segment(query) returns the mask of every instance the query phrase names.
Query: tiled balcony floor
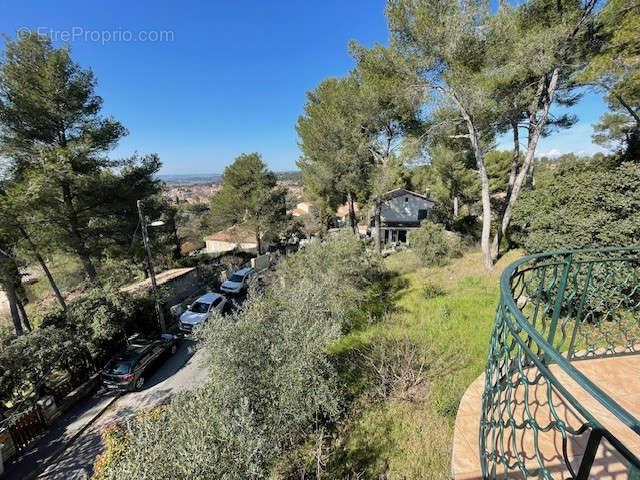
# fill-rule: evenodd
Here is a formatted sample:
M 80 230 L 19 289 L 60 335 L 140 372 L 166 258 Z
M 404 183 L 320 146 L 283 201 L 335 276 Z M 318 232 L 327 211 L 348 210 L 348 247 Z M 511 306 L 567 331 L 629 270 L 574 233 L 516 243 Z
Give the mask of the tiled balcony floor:
M 633 416 L 640 419 L 640 354 L 620 357 L 575 361 L 573 365 Z M 452 476 L 457 480 L 481 479 L 478 446 L 478 435 L 485 375 L 481 375 L 470 385 L 462 398 L 456 418 L 452 462 Z M 633 453 L 640 457 L 640 436 L 624 425 L 556 365 L 551 365 L 551 371 L 571 394 L 606 428 L 610 431 Z M 627 462 L 621 458 L 609 443 L 604 438 L 601 443 L 589 478 L 604 480 L 627 480 L 629 468 Z M 553 478 L 564 479 L 571 476 L 564 462 L 562 452 L 562 435 L 557 431 L 539 432 L 538 445 L 546 467 L 553 471 Z M 542 426 L 550 421 L 547 386 L 546 382 L 542 382 L 529 390 L 529 409 Z M 534 452 L 532 429 L 518 430 L 516 436 L 517 453 L 507 452 L 515 461 L 516 455 L 524 461 L 527 467 L 536 468 L 539 464 Z M 591 430 L 587 430 L 582 436 L 568 436 L 567 449 L 573 468 L 577 471 Z M 584 422 L 581 416 L 558 395 L 553 393 L 553 403 L 559 416 L 570 426 L 577 428 Z M 517 400 L 514 404 L 514 416 L 521 421 L 525 416 L 524 395 L 516 391 L 515 396 Z M 521 478 L 520 472 L 516 471 L 507 478 Z M 505 445 L 512 445 L 512 438 L 505 438 Z

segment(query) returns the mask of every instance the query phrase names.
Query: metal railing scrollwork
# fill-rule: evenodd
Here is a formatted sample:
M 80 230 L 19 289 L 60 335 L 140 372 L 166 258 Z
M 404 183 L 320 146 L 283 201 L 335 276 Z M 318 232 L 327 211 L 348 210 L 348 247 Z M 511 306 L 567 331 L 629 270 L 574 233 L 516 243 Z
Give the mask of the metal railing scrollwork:
M 603 417 L 614 418 L 640 439 L 640 422 L 576 367 L 580 361 L 629 355 L 640 353 L 640 247 L 567 251 L 532 255 L 515 262 L 506 268 L 501 278 L 501 295 L 487 361 L 479 437 L 480 460 L 483 478 L 503 478 L 582 479 L 589 478 L 598 449 L 609 448 L 612 457 L 621 458 L 632 478 L 640 471 L 640 460 L 605 423 Z M 591 408 L 575 398 L 578 390 L 592 400 Z

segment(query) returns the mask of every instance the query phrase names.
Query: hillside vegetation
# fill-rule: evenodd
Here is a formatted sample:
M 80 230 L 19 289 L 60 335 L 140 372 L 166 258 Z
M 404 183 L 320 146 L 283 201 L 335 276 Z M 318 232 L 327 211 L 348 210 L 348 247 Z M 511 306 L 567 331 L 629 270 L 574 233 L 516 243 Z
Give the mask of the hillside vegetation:
M 348 420 L 341 428 L 341 438 L 333 456 L 338 469 L 336 478 L 433 479 L 448 478 L 454 423 L 459 401 L 467 386 L 484 370 L 488 345 L 499 295 L 499 276 L 506 265 L 522 254 L 514 250 L 500 260 L 493 271 L 487 272 L 482 265 L 480 251 L 470 251 L 445 267 L 422 268 L 412 251 L 405 251 L 389 257 L 385 261 L 390 277 L 391 296 L 388 311 L 380 322 L 349 334 L 340 341 L 336 350 L 344 355 L 349 351 L 363 351 L 387 347 L 387 362 L 392 359 L 392 348 L 396 353 L 396 376 L 411 377 L 410 371 L 422 368 L 422 381 L 416 385 L 403 385 L 401 379 L 386 398 L 375 397 L 369 392 L 362 395 Z
M 483 371 L 498 294 L 499 272 L 519 254 L 513 251 L 489 274 L 483 268 L 479 251 L 469 251 L 446 266 L 426 268 L 411 250 L 395 254 L 382 262 L 351 235 L 343 234 L 293 255 L 276 270 L 274 280 L 263 295 L 254 296 L 236 315 L 216 319 L 203 332 L 199 347 L 204 349 L 212 381 L 193 394 L 177 397 L 170 405 L 138 416 L 131 424 L 107 430 L 105 437 L 106 450 L 96 465 L 96 479 L 143 477 L 163 478 L 364 479 L 401 479 L 446 478 L 448 474 L 454 421 L 460 398 L 471 381 Z

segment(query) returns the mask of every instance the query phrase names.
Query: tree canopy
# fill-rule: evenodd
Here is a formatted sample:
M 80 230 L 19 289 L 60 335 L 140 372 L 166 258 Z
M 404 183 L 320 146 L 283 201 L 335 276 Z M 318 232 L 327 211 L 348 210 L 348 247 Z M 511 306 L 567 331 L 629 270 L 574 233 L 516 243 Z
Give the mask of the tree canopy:
M 609 0 L 598 14 L 599 28 L 599 41 L 597 53 L 580 77 L 579 81 L 594 85 L 605 92 L 605 98 L 610 111 L 603 115 L 600 122 L 594 126 L 594 141 L 626 155 L 627 159 L 635 160 L 640 153 L 640 40 L 637 33 L 640 28 L 640 3 L 636 0 Z
M 637 163 L 623 162 L 619 164 L 613 159 L 575 158 L 559 158 L 553 163 L 541 167 L 536 177 L 536 188 L 525 192 L 514 214 L 519 240 L 528 252 L 536 252 L 571 249 L 634 245 L 640 237 L 640 169 Z
M 262 252 L 262 239 L 265 234 L 277 235 L 286 218 L 286 189 L 277 186 L 277 179 L 274 173 L 268 170 L 258 153 L 239 155 L 232 164 L 225 168 L 222 178 L 222 188 L 211 197 L 210 205 L 211 225 L 220 228 L 240 223 L 255 234 L 258 253 Z
M 66 301 L 45 261 L 53 252 L 77 257 L 82 263 L 87 279 L 94 284 L 99 281 L 96 264 L 106 259 L 123 259 L 141 265 L 142 255 L 140 249 L 133 247 L 138 222 L 136 199 L 150 199 L 160 193 L 161 185 L 155 177 L 161 165 L 158 155 L 147 155 L 115 160 L 108 155 L 127 131 L 117 120 L 101 115 L 102 98 L 95 93 L 97 81 L 92 71 L 82 67 L 72 60 L 69 46 L 54 47 L 49 38 L 31 32 L 15 42 L 7 39 L 4 57 L 0 63 L 0 155 L 4 159 L 0 202 L 1 234 L 5 242 L 5 252 L 12 261 L 6 264 L 37 262 L 44 272 L 61 307 L 66 310 Z M 17 312 L 23 306 L 17 297 L 17 308 L 10 308 L 18 332 Z M 5 284 L 19 284 L 14 273 L 6 277 Z

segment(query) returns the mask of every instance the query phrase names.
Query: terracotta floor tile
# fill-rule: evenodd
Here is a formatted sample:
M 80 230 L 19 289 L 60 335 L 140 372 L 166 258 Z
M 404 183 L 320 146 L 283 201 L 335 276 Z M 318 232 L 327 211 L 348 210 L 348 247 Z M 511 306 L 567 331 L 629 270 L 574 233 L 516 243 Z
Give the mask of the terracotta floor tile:
M 519 385 L 502 394 L 500 405 L 492 411 L 493 418 L 505 420 L 512 416 L 517 423 L 531 421 L 531 416 L 542 427 L 548 426 L 549 422 L 560 420 L 576 430 L 586 421 L 578 409 L 568 403 L 555 388 L 551 388 L 551 396 L 548 382 L 544 381 L 534 385 Z M 623 408 L 636 418 L 640 418 L 640 355 L 625 356 L 577 361 L 572 364 L 596 385 L 609 395 Z M 482 404 L 480 395 L 484 386 L 484 378 L 477 378 L 463 396 L 456 421 L 456 432 L 459 438 L 454 445 L 452 472 L 455 478 L 470 480 L 480 470 L 472 468 L 478 461 L 477 435 Z M 633 453 L 640 456 L 640 436 L 625 425 L 558 366 L 550 365 L 550 370 L 560 383 L 576 400 L 578 404 L 613 434 Z M 628 464 L 604 438 L 596 456 L 590 477 L 602 480 L 627 480 Z M 569 477 L 562 453 L 562 435 L 556 430 L 538 433 L 538 449 L 553 477 L 559 479 Z M 535 468 L 539 462 L 535 455 L 533 430 L 529 427 L 517 429 L 506 428 L 505 433 L 505 454 L 524 461 L 528 468 Z M 568 454 L 576 471 L 581 460 L 590 431 L 588 430 L 579 436 L 568 435 Z M 532 381 L 537 373 L 532 369 L 514 375 L 512 381 L 521 380 L 523 376 Z M 521 478 L 520 472 L 516 471 L 509 474 L 506 478 Z M 557 414 L 551 415 L 550 402 Z M 457 476 L 464 472 L 465 476 Z
M 469 472 L 476 472 L 480 470 L 479 456 L 477 442 L 472 445 L 461 435 L 454 435 L 454 448 L 452 458 L 452 471 L 456 476 L 458 473 Z

